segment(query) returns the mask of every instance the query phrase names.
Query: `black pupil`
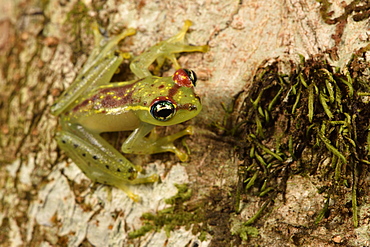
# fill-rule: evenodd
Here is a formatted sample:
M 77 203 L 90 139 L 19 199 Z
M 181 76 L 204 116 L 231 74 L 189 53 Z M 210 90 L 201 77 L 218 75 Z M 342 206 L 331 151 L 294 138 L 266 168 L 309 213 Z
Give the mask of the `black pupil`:
M 187 73 L 187 74 L 192 83 L 193 83 L 194 87 L 196 86 L 197 78 L 197 77 L 194 71 L 186 69 L 183 70 Z
M 167 118 L 170 114 L 171 116 L 172 110 L 168 109 L 161 109 L 163 110 L 159 110 L 157 113 L 157 117 L 158 116 L 162 118 Z
M 165 121 L 170 119 L 174 113 L 174 107 L 172 103 L 167 101 L 161 101 L 156 103 L 152 106 L 151 113 L 154 118 L 160 121 Z

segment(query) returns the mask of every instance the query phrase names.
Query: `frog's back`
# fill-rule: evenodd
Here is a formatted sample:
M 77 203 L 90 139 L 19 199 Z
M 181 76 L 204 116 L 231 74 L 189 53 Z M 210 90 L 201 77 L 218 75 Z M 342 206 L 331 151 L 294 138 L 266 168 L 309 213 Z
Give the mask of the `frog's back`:
M 98 133 L 103 132 L 132 130 L 138 127 L 139 123 L 139 120 L 134 112 L 142 108 L 143 102 L 141 102 L 141 97 L 137 97 L 137 93 L 134 92 L 140 89 L 136 85 L 142 80 L 138 80 L 132 83 L 113 83 L 99 87 L 87 95 L 76 100 L 75 104 L 63 115 L 63 119 L 72 123 L 77 123 L 85 127 L 90 130 Z
M 162 77 L 150 76 L 132 82 L 112 83 L 99 87 L 91 92 L 91 93 L 76 100 L 75 104 L 63 115 L 63 119 L 71 123 L 76 123 L 81 125 L 88 129 L 97 133 L 104 132 L 132 130 L 138 127 L 141 122 L 145 122 L 155 125 L 170 125 L 187 120 L 187 118 L 191 118 L 199 112 L 201 108 L 199 98 L 194 92 L 194 85 L 184 85 L 174 81 L 172 77 Z M 156 119 L 150 114 L 153 104 L 159 101 L 168 101 L 173 104 L 178 116 L 165 122 Z M 184 111 L 183 115 L 180 111 Z
M 151 103 L 153 99 L 161 95 L 167 95 L 173 83 L 169 78 L 163 78 L 152 76 L 130 82 L 112 83 L 97 88 L 87 95 L 79 98 L 63 116 L 63 120 L 73 123 L 77 123 L 96 133 L 118 131 L 133 130 L 139 126 L 140 121 L 136 113 L 139 111 L 148 111 Z

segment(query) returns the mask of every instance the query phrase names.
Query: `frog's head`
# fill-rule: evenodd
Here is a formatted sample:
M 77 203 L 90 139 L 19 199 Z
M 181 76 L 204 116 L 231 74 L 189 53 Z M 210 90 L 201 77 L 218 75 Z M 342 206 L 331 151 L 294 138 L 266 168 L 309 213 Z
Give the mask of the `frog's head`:
M 196 75 L 193 71 L 185 69 L 178 69 L 172 77 L 173 87 L 169 88 L 166 94 L 155 97 L 150 104 L 149 111 L 142 112 L 138 115 L 141 121 L 160 126 L 167 126 L 177 124 L 188 120 L 198 115 L 202 108 L 201 102 L 199 96 L 193 91 L 197 80 Z

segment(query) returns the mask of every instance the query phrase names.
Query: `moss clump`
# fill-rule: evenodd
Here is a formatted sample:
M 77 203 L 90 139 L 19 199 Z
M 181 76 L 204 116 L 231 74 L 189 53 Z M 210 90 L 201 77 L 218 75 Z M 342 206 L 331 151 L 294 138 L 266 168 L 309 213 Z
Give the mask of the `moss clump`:
M 194 210 L 190 210 L 186 203 L 190 198 L 193 192 L 184 184 L 180 185 L 176 184 L 177 190 L 178 188 L 178 193 L 174 196 L 165 200 L 165 202 L 172 206 L 159 211 L 155 214 L 151 213 L 146 213 L 142 215 L 143 225 L 140 229 L 130 232 L 129 235 L 130 238 L 135 238 L 140 237 L 151 231 L 160 231 L 162 228 L 166 233 L 169 238 L 171 231 L 181 226 L 184 226 L 188 229 L 190 229 L 191 225 L 202 221 L 205 219 L 201 216 L 204 214 L 199 214 L 199 210 L 202 210 L 200 206 L 196 206 Z
M 361 63 L 368 63 L 356 57 L 343 72 L 329 65 L 327 61 L 320 56 L 306 60 L 302 58 L 300 64 L 289 64 L 290 74 L 281 74 L 279 67 L 282 63 L 276 62 L 260 68 L 257 72 L 251 89 L 240 94 L 236 102 L 243 105 L 242 112 L 236 125 L 238 135 L 241 139 L 237 149 L 239 158 L 245 162 L 240 168 L 239 190 L 237 194 L 240 199 L 244 193 L 251 192 L 258 196 L 266 198 L 265 206 L 272 201 L 278 193 L 284 194 L 287 179 L 292 175 L 297 174 L 304 176 L 309 175 L 316 175 L 322 183 L 320 193 L 326 193 L 327 201 L 322 211 L 317 213 L 316 223 L 320 222 L 329 212 L 329 200 L 334 197 L 340 197 L 340 188 L 349 188 L 351 192 L 352 213 L 354 226 L 358 225 L 357 207 L 358 194 L 367 188 L 359 185 L 364 181 L 360 179 L 368 174 L 370 143 L 369 121 L 370 113 L 369 101 L 370 89 L 366 71 L 352 68 L 368 68 Z M 346 195 L 341 195 L 343 201 Z M 255 216 L 250 224 L 254 222 Z
M 191 190 L 187 185 L 175 185 L 178 189 L 178 193 L 165 201 L 170 205 L 168 208 L 161 210 L 156 213 L 146 213 L 142 215 L 143 226 L 139 229 L 129 233 L 129 238 L 137 238 L 142 236 L 151 231 L 160 231 L 163 229 L 169 238 L 171 231 L 183 226 L 188 230 L 191 230 L 193 235 L 197 235 L 199 240 L 204 241 L 212 235 L 212 240 L 209 246 L 239 246 L 243 240 L 249 237 L 253 237 L 258 233 L 256 228 L 249 227 L 235 217 L 235 213 L 231 197 L 225 195 L 225 192 L 216 187 L 210 190 L 210 194 L 201 199 L 195 199 Z

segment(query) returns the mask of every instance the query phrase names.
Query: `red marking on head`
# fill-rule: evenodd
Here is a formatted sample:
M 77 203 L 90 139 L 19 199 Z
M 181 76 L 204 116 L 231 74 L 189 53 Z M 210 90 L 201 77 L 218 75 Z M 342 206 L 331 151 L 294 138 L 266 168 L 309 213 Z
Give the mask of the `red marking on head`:
M 158 96 L 160 97 L 156 97 L 150 104 L 150 106 L 151 106 L 157 102 L 160 101 L 169 101 L 173 103 L 175 105 L 176 105 L 176 101 L 175 103 L 174 100 L 172 98 L 164 96 Z
M 172 88 L 170 89 L 169 89 L 168 93 L 168 97 L 172 99 L 173 97 L 177 92 L 180 87 L 180 85 L 178 84 L 174 84 Z
M 176 71 L 173 76 L 173 80 L 177 85 L 182 86 L 188 87 L 192 87 L 194 86 L 189 76 L 185 71 L 184 69 L 180 69 Z

